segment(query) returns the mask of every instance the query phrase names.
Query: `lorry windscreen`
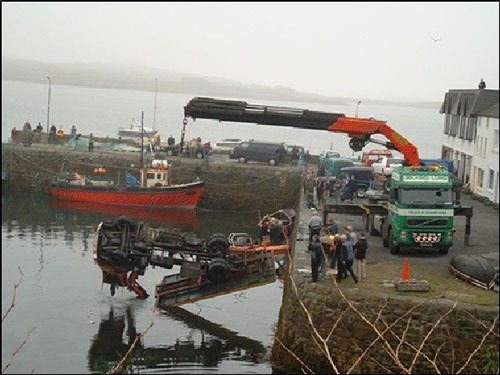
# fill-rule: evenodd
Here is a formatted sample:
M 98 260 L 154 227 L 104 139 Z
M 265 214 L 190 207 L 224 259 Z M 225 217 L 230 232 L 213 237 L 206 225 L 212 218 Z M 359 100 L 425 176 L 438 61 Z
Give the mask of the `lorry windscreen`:
M 416 205 L 440 205 L 438 206 L 447 205 L 452 205 L 453 201 L 451 189 L 433 188 L 434 189 L 424 188 L 413 188 L 409 189 L 402 188 L 399 193 L 399 202 L 403 204 Z

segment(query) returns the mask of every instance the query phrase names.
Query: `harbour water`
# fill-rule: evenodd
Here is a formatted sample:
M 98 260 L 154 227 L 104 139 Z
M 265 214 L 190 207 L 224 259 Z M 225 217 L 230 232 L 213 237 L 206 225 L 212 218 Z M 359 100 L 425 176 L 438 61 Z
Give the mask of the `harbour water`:
M 111 298 L 109 285 L 101 285 L 101 271 L 91 258 L 96 224 L 102 220 L 112 220 L 118 216 L 106 212 L 94 213 L 83 210 L 79 206 L 60 205 L 50 199 L 29 194 L 2 194 L 2 314 L 6 313 L 12 301 L 14 286 L 24 275 L 16 293 L 15 306 L 2 323 L 2 366 L 12 364 L 5 373 L 75 373 L 106 372 L 124 354 L 134 332 L 143 332 L 152 321 L 154 325 L 146 334 L 134 354 L 128 369 L 133 372 L 148 373 L 158 372 L 189 373 L 272 373 L 268 358 L 281 301 L 282 285 L 279 281 L 249 290 L 241 291 L 182 306 L 188 312 L 180 315 L 162 313 L 154 309 L 154 287 L 169 270 L 149 268 L 139 282 L 152 295 L 146 300 L 137 300 L 133 294 L 123 287 Z M 155 213 L 150 215 L 150 223 L 157 225 L 171 225 L 187 233 L 195 231 L 202 238 L 213 232 L 248 232 L 255 237 L 258 216 L 225 212 L 194 212 L 181 218 L 167 213 L 160 224 Z M 11 360 L 11 356 L 34 327 L 32 332 L 19 353 Z M 143 210 L 141 218 L 148 219 L 147 210 Z
M 120 357 L 135 332 L 143 332 L 152 321 L 154 325 L 144 337 L 130 363 L 129 371 L 144 373 L 272 373 L 268 358 L 281 303 L 282 284 L 278 282 L 184 306 L 187 312 L 180 315 L 160 313 L 154 309 L 154 287 L 166 273 L 164 269 L 150 267 L 139 281 L 152 295 L 148 300 L 137 300 L 129 291 L 121 289 L 111 298 L 108 286 L 101 285 L 101 272 L 92 259 L 93 234 L 98 221 L 115 218 L 124 212 L 90 211 L 85 207 L 61 204 L 35 194 L 21 195 L 9 193 L 2 195 L 2 315 L 6 312 L 11 304 L 15 283 L 22 279 L 16 293 L 15 306 L 2 323 L 2 367 L 11 364 L 5 373 L 75 373 L 106 372 Z M 79 133 L 115 137 L 119 128 L 130 124 L 132 117 L 140 121 L 140 111 L 145 111 L 145 126 L 153 126 L 154 92 L 61 86 L 53 82 L 50 121 L 67 132 L 74 123 Z M 352 156 L 346 135 L 298 129 L 219 122 L 199 119 L 195 123 L 190 120 L 186 133 L 186 139 L 197 137 L 214 142 L 223 138 L 248 138 L 272 140 L 305 145 L 313 155 L 332 148 L 344 155 Z M 358 116 L 384 120 L 417 145 L 422 157 L 435 158 L 440 156 L 442 120 L 439 109 L 393 106 L 371 105 L 361 103 Z M 43 84 L 8 81 L 2 82 L 2 142 L 7 142 L 13 125 L 20 129 L 25 121 L 46 126 L 47 110 L 47 86 Z M 192 231 L 205 238 L 213 232 L 247 232 L 256 236 L 258 213 L 198 212 L 157 215 L 147 211 L 137 214 L 142 219 L 160 225 L 171 225 L 186 231 Z M 194 95 L 158 93 L 156 127 L 164 140 L 171 134 L 179 140 L 183 117 L 183 108 Z M 252 104 L 273 105 L 343 113 L 352 117 L 356 104 L 333 105 L 237 98 Z M 12 359 L 12 353 L 22 344 L 28 333 L 34 327 L 25 344 Z

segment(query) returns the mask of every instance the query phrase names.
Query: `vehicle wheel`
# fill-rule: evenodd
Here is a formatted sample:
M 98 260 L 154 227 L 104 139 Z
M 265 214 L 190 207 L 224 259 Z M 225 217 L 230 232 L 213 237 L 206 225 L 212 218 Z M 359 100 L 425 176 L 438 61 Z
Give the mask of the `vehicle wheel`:
M 390 228 L 388 234 L 388 240 L 390 252 L 392 254 L 398 254 L 400 249 L 399 246 L 395 245 L 394 246 L 392 235 L 392 228 Z
M 269 165 L 272 166 L 276 165 L 276 163 L 275 159 L 270 159 L 269 161 Z
M 378 235 L 379 233 L 379 231 L 375 229 L 374 222 L 374 217 L 370 217 L 369 223 L 368 224 L 368 228 L 370 235 Z M 372 216 L 371 214 L 370 216 Z
M 167 150 L 166 154 L 168 155 L 166 156 L 173 156 L 174 152 L 173 154 L 173 150 Z
M 220 233 L 216 233 L 211 236 L 207 242 L 208 254 L 213 257 L 224 257 L 229 250 L 230 245 L 228 240 L 226 236 Z
M 390 178 L 388 178 L 384 181 L 383 186 L 383 188 L 384 192 L 388 193 L 390 190 Z
M 364 198 L 366 195 L 367 188 L 365 187 L 359 187 L 357 191 L 356 192 L 356 196 L 359 198 Z
M 137 222 L 131 219 L 126 216 L 120 216 L 116 221 L 116 226 L 120 229 L 124 228 L 125 226 L 129 226 L 132 232 L 136 230 L 138 226 Z
M 449 248 L 450 247 L 443 247 L 445 248 L 440 248 L 439 250 L 439 254 L 448 254 Z
M 197 159 L 203 159 L 204 157 L 204 156 L 203 152 L 199 151 L 195 153 L 197 154 L 195 155 Z
M 214 258 L 209 264 L 207 274 L 209 280 L 214 283 L 217 283 L 225 281 L 229 278 L 230 274 L 230 268 L 228 263 L 224 259 L 220 258 Z

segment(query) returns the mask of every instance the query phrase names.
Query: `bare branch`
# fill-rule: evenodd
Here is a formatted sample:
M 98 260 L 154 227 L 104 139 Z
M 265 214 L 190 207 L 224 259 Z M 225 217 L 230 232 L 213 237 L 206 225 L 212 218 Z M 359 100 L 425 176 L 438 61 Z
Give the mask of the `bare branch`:
M 23 279 L 24 275 L 20 266 L 18 266 L 18 269 L 21 274 L 21 278 L 19 280 L 15 285 L 14 283 L 14 292 L 11 304 L 2 318 L 2 322 L 3 322 L 5 318 L 9 315 L 10 311 L 14 308 L 15 304 L 16 296 L 18 287 L 19 287 Z
M 417 360 L 417 359 L 421 352 L 426 342 L 434 330 L 446 316 L 447 316 L 454 310 L 457 305 L 458 301 L 455 301 L 455 302 L 451 308 L 443 315 L 439 317 L 439 318 L 434 324 L 422 341 L 412 362 L 410 366 L 409 371 L 411 372 Z
M 28 331 L 26 336 L 19 346 L 17 348 L 12 354 L 9 360 L 2 370 L 2 373 L 6 371 L 11 365 L 14 358 L 27 342 L 32 333 L 36 328 L 36 326 L 35 326 Z
M 483 337 L 480 343 L 470 355 L 462 367 L 458 370 L 456 374 L 460 374 L 466 367 L 474 356 L 482 346 L 487 337 L 488 337 L 495 328 L 498 320 L 499 316 L 497 315 L 494 320 L 488 331 Z
M 143 333 L 136 335 L 136 336 L 133 342 L 126 353 L 122 358 L 110 371 L 111 374 L 115 374 L 121 372 L 123 368 L 124 363 L 127 361 L 130 355 L 135 347 L 137 343 L 149 330 L 154 324 L 152 321 L 150 324 Z
M 370 326 L 377 335 L 379 339 L 381 339 L 387 352 L 393 360 L 396 365 L 405 373 L 409 373 L 408 369 L 404 366 L 396 355 L 393 349 L 384 336 L 385 330 L 382 334 L 379 329 L 364 316 L 352 303 L 344 294 L 338 286 L 336 282 L 334 282 L 342 298 L 347 302 L 349 306 L 364 322 Z M 348 372 L 349 374 L 359 362 L 361 357 L 365 355 L 368 349 L 368 347 L 365 351 L 356 361 L 351 367 Z
M 307 365 L 286 346 L 283 343 L 278 337 L 276 337 L 276 341 L 291 355 L 304 367 L 311 373 L 314 374 L 314 373 Z
M 332 327 L 330 331 L 325 340 L 328 342 L 331 336 L 334 332 L 341 320 L 343 316 L 347 311 L 348 310 L 343 310 L 337 319 L 335 323 Z
M 290 275 L 290 280 L 293 287 L 294 292 L 302 308 L 306 315 L 313 333 L 316 337 L 322 343 L 323 351 L 327 358 L 332 368 L 336 374 L 340 374 L 334 362 L 329 349 L 327 341 L 323 338 L 317 330 L 313 323 L 312 318 L 307 308 L 299 297 L 298 290 L 292 275 Z
M 398 340 L 400 341 L 396 349 L 396 356 L 400 357 L 399 356 L 399 351 L 404 341 L 405 343 L 405 338 L 408 331 L 411 320 L 411 316 L 410 316 L 407 321 L 407 324 L 405 329 L 400 339 Z M 392 333 L 392 330 L 391 331 Z

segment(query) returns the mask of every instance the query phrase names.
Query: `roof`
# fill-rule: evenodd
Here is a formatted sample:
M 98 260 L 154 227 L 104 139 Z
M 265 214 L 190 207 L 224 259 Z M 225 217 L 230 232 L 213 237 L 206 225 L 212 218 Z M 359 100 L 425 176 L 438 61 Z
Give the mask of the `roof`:
M 449 90 L 445 95 L 445 97 L 440 109 L 440 113 L 465 116 L 469 117 L 472 116 L 491 117 L 498 118 L 499 116 L 498 108 L 499 100 L 499 90 L 479 89 L 472 90 Z

